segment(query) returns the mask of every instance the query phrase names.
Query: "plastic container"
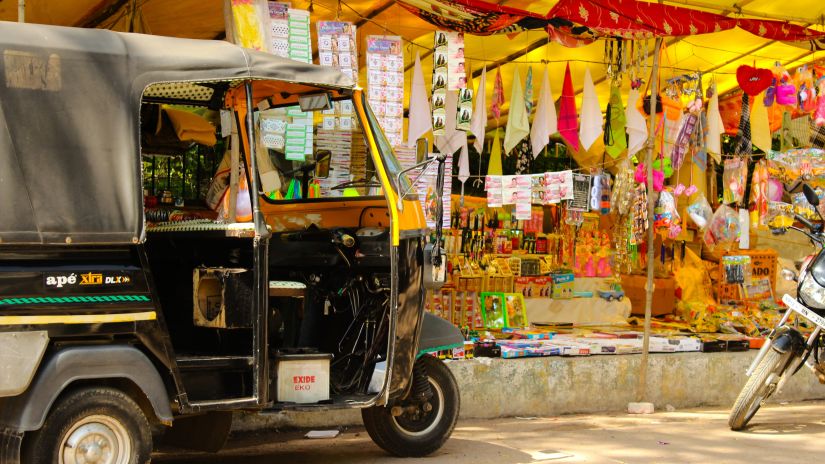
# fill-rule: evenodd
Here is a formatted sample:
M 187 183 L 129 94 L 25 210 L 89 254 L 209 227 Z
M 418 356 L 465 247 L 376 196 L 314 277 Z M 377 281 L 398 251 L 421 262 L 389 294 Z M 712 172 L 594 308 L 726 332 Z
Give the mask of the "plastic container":
M 320 354 L 309 354 L 279 355 L 275 357 L 277 369 L 277 401 L 304 404 L 316 403 L 330 399 L 329 387 L 330 383 L 330 366 L 331 354 L 322 353 Z

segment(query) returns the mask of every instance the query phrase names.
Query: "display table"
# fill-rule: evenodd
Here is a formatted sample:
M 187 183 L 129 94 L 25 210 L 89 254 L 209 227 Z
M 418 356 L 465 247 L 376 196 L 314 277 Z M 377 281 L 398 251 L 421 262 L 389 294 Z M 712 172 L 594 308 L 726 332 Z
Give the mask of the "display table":
M 575 278 L 575 291 L 580 292 L 591 291 L 595 294 L 593 298 L 553 299 L 549 298 L 525 298 L 525 303 L 528 322 L 533 323 L 545 324 L 554 323 L 599 324 L 625 323 L 631 312 L 631 303 L 626 297 L 620 301 L 606 301 L 598 296 L 598 290 L 605 288 L 605 278 Z

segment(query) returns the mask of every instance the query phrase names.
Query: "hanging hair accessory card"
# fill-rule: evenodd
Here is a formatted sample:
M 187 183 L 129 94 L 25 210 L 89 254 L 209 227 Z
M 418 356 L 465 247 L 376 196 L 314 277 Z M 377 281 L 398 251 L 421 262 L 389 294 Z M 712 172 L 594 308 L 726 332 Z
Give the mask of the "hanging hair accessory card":
M 583 174 L 573 174 L 573 199 L 569 202 L 568 207 L 570 210 L 579 211 L 589 211 L 590 185 L 591 176 Z

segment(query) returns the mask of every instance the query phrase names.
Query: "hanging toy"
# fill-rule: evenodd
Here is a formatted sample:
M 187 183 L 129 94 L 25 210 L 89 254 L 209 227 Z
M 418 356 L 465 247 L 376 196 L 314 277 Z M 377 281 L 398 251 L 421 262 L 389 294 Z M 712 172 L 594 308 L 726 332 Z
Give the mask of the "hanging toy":
M 810 112 L 814 111 L 815 107 L 816 92 L 814 88 L 812 71 L 806 66 L 803 66 L 798 69 L 795 75 L 796 84 L 799 89 L 798 96 L 798 105 L 800 110 L 804 112 Z
M 825 77 L 820 77 L 818 81 L 818 95 L 816 103 L 816 108 L 814 116 L 814 121 L 816 126 L 820 127 L 825 125 Z
M 769 174 L 765 161 L 760 161 L 754 168 L 751 185 L 751 195 L 750 202 L 752 207 L 751 214 L 751 223 L 758 225 L 766 225 L 766 221 L 767 217 L 769 200 L 768 196 L 769 184 Z
M 779 62 L 777 62 L 774 68 L 773 73 L 778 82 L 776 89 L 776 103 L 780 105 L 787 105 L 791 106 L 796 105 L 797 100 L 796 95 L 796 88 L 790 81 L 791 79 L 789 74 Z
M 673 175 L 674 171 L 672 165 L 672 161 L 668 158 L 663 159 L 659 158 L 653 162 L 653 166 L 654 172 L 658 171 L 662 172 L 664 178 L 668 178 Z
M 655 164 L 654 162 L 653 179 L 653 185 L 654 191 L 659 192 L 664 188 L 664 181 L 665 177 L 664 173 L 660 170 L 655 170 Z M 647 181 L 647 177 L 646 168 L 644 163 L 640 163 L 637 168 L 634 174 L 634 178 L 637 183 L 644 185 L 646 185 Z
M 589 203 L 590 205 L 590 210 L 595 211 L 600 210 L 600 205 L 602 193 L 602 185 L 600 179 L 603 174 L 594 174 L 592 177 L 592 185 L 590 191 Z
M 605 172 L 600 176 L 601 190 L 601 194 L 600 209 L 601 214 L 605 215 L 611 212 L 611 177 L 609 173 Z

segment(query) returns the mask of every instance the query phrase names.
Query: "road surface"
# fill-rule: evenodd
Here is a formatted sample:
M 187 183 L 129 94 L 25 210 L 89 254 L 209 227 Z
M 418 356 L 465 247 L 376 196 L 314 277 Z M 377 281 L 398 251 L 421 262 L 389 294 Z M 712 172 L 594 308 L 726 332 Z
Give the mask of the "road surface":
M 744 432 L 731 432 L 727 426 L 727 409 L 704 409 L 664 412 L 643 416 L 620 414 L 566 416 L 550 418 L 516 418 L 460 421 L 452 437 L 442 449 L 426 460 L 428 464 L 453 463 L 481 464 L 492 463 L 653 463 L 736 463 L 787 462 L 819 462 L 825 451 L 825 401 L 765 406 L 755 417 L 750 428 Z M 371 442 L 363 427 L 345 429 L 337 438 L 311 440 L 302 438 L 302 433 L 274 433 L 233 437 L 222 452 L 216 455 L 170 451 L 155 454 L 153 462 L 168 464 L 207 464 L 212 463 L 259 464 L 280 462 L 323 463 L 397 463 L 409 462 L 390 457 Z

